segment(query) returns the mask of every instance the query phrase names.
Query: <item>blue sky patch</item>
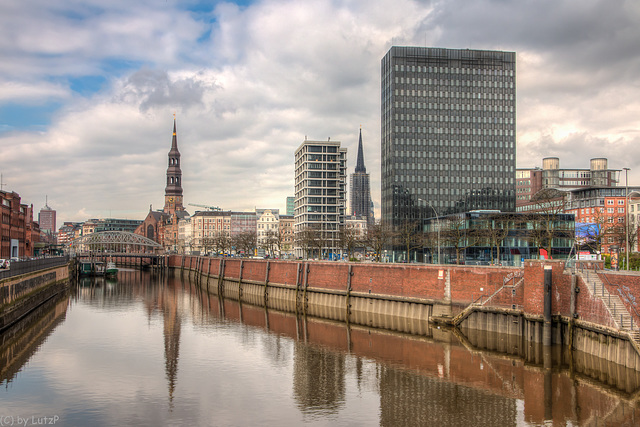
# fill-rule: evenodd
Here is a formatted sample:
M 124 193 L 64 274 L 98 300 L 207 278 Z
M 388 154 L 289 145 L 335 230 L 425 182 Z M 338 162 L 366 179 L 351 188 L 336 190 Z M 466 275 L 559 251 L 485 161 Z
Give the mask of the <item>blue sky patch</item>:
M 40 130 L 50 124 L 52 115 L 60 108 L 62 104 L 58 102 L 53 102 L 42 105 L 28 105 L 11 103 L 0 105 L 0 133 L 15 130 Z
M 99 92 L 103 88 L 106 78 L 102 76 L 80 76 L 82 77 L 70 78 L 69 83 L 71 90 L 83 96 L 87 96 Z

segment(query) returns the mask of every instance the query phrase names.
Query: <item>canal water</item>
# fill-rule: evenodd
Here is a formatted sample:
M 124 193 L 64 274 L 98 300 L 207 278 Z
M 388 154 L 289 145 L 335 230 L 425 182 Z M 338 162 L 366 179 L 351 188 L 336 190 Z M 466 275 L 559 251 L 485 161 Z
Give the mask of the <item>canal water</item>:
M 0 337 L 0 425 L 119 426 L 300 426 L 420 426 L 637 425 L 640 421 L 636 374 L 577 354 L 568 367 L 561 354 L 552 370 L 537 362 L 536 351 L 516 349 L 500 336 L 466 337 L 459 333 L 430 328 L 414 335 L 283 313 L 207 295 L 186 278 L 123 269 L 117 280 L 85 279 L 71 286 L 69 293 L 50 301 Z

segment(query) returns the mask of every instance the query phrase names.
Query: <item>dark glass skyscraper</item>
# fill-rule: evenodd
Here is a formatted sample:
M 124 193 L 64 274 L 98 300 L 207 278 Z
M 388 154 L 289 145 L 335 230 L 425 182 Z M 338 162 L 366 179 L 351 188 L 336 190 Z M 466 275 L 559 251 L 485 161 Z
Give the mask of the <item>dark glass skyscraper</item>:
M 364 163 L 364 158 L 362 138 L 362 130 L 360 129 L 358 149 L 356 165 L 354 173 L 350 176 L 350 210 L 349 215 L 363 217 L 367 220 L 367 224 L 372 224 L 374 219 L 373 216 L 370 186 L 370 178 Z
M 414 47 L 392 47 L 382 60 L 381 68 L 382 82 L 382 138 L 381 142 L 382 218 L 397 225 L 405 221 L 433 215 L 434 209 L 440 215 L 479 209 L 509 211 L 515 211 L 515 141 L 516 73 L 514 52 Z

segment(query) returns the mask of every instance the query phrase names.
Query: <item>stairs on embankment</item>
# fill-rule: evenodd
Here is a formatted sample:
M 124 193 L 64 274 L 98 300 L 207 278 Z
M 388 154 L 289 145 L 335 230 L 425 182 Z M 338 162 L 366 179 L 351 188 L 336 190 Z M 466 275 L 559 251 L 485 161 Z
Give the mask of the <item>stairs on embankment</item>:
M 524 281 L 524 277 L 521 277 L 519 281 L 513 285 L 504 285 L 499 288 L 492 294 L 486 297 L 481 297 L 476 301 L 472 303 L 454 317 L 450 322 L 451 325 L 459 326 L 465 318 L 467 318 L 477 307 L 481 307 L 490 304 L 494 298 L 496 296 L 502 292 L 511 291 L 516 288 L 522 285 Z
M 607 289 L 595 271 L 591 270 L 585 270 L 578 273 L 582 278 L 590 294 L 595 298 L 601 300 L 611 316 L 615 325 L 618 329 L 626 332 L 640 345 L 640 332 L 627 308 L 618 294 L 612 293 Z

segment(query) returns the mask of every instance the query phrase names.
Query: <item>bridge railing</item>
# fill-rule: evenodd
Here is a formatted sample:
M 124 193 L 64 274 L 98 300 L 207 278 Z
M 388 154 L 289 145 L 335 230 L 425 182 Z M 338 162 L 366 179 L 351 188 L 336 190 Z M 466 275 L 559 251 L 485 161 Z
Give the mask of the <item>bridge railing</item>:
M 50 268 L 61 266 L 67 264 L 69 261 L 69 256 L 61 256 L 59 257 L 51 257 L 20 261 L 10 261 L 10 269 L 0 269 L 0 280 L 7 278 Z

